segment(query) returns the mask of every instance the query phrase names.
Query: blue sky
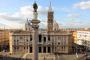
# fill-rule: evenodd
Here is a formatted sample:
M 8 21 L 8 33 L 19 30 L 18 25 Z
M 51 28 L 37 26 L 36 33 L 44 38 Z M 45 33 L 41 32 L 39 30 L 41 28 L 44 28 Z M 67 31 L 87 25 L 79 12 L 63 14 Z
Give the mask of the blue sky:
M 56 20 L 60 26 L 69 27 L 90 27 L 90 21 L 89 23 L 90 19 L 89 17 L 90 15 L 90 0 L 51 0 L 52 4 L 52 6 L 54 13 L 54 20 Z M 15 26 L 14 28 L 16 28 L 23 27 L 25 22 L 27 18 L 30 18 L 31 20 L 32 16 L 32 5 L 34 1 L 35 0 L 0 0 L 0 21 L 1 19 L 0 24 L 1 26 L 0 27 L 1 27 L 5 26 L 11 28 L 9 27 L 13 28 L 13 26 Z M 43 21 L 46 21 L 47 19 L 47 9 L 49 6 L 49 4 L 50 0 L 36 0 L 38 5 L 39 5 L 39 14 L 40 12 L 39 17 L 39 19 L 43 22 L 42 25 L 47 23 Z

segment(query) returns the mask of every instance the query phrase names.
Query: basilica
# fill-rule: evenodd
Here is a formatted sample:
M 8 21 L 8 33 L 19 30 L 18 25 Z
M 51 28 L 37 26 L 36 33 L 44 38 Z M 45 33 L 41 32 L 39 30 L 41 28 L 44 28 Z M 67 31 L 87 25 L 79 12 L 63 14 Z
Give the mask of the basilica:
M 55 58 L 54 56 L 58 54 L 65 54 L 72 53 L 73 40 L 72 33 L 69 31 L 64 31 L 60 29 L 58 24 L 55 20 L 54 22 L 54 12 L 52 8 L 51 3 L 48 9 L 47 16 L 47 28 L 45 29 L 38 29 L 38 36 L 37 38 L 38 42 L 37 40 L 38 53 L 39 59 L 43 59 L 41 58 L 46 56 L 49 60 L 50 60 L 50 58 L 54 59 Z M 27 53 L 31 53 L 30 54 L 32 60 L 33 52 L 33 32 L 34 28 L 33 30 L 31 22 L 28 18 L 27 21 L 25 24 L 25 30 L 19 30 L 11 31 L 9 34 L 10 39 L 9 37 L 9 39 L 10 53 L 14 54 L 15 53 L 23 54 Z M 37 19 L 37 16 L 36 17 Z
M 42 57 L 46 57 L 50 60 L 55 59 L 56 54 L 57 55 L 64 54 L 68 54 L 73 52 L 73 51 L 72 47 L 74 42 L 73 41 L 73 37 L 71 32 L 69 31 L 60 29 L 59 25 L 58 24 L 54 19 L 54 12 L 52 8 L 51 3 L 50 4 L 49 8 L 48 6 L 47 19 L 47 28 L 45 29 L 40 29 L 38 25 L 36 28 L 35 28 L 36 30 L 38 27 L 38 30 L 37 30 L 38 34 L 37 32 L 37 37 L 34 39 L 37 39 L 37 47 L 38 55 L 39 59 L 43 60 L 42 59 L 44 58 Z M 36 48 L 32 46 L 36 43 L 32 43 L 34 42 L 33 36 L 34 37 L 33 33 L 35 32 L 33 32 L 34 30 L 33 26 L 34 28 L 36 25 L 32 23 L 36 23 L 36 24 L 40 22 L 38 22 L 34 19 L 35 20 L 31 19 L 34 21 L 30 21 L 28 18 L 25 24 L 25 29 L 23 30 L 14 30 L 10 31 L 9 29 L 8 33 L 8 37 L 7 35 L 8 39 L 7 39 L 8 41 L 9 49 L 8 49 L 11 54 L 17 54 L 15 53 L 24 54 L 29 53 L 30 55 L 31 60 L 33 56 L 33 50 L 34 52 L 33 48 Z M 34 18 L 38 18 L 38 13 L 35 9 L 33 12 L 35 16 L 34 17 Z M 35 8 L 37 7 L 32 7 Z

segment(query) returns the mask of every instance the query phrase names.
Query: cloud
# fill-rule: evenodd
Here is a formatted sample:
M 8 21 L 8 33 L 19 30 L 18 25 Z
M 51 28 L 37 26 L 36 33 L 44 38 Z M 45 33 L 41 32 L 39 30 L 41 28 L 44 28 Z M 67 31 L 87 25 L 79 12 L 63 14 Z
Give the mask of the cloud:
M 38 10 L 38 14 L 42 15 L 46 15 L 48 10 L 48 7 L 44 7 L 44 8 L 41 6 L 39 6 Z
M 23 6 L 25 7 L 21 7 L 18 12 L 10 13 L 0 13 L 0 19 L 2 19 L 10 21 L 22 21 L 28 18 L 32 18 L 33 16 L 32 10 L 33 11 L 31 6 Z
M 18 15 L 18 13 L 21 17 L 26 18 L 32 18 L 33 16 L 33 11 L 32 6 L 23 6 L 25 7 L 21 7 L 19 12 L 15 14 Z
M 44 28 L 43 29 L 47 28 L 47 21 L 43 21 L 41 22 L 40 23 L 40 28 Z
M 12 15 L 8 14 L 4 14 L 0 13 L 0 19 L 1 19 L 12 21 L 21 20 L 23 19 L 19 17 L 15 17 Z
M 81 15 L 77 13 L 70 13 L 72 14 L 68 14 L 67 17 L 70 18 L 77 18 Z
M 74 28 L 83 27 L 83 23 L 78 21 L 70 21 L 72 22 L 67 22 L 65 23 L 65 27 Z
M 10 20 L 15 21 L 24 19 L 28 18 L 32 19 L 33 17 L 33 7 L 31 6 L 24 6 L 20 8 L 19 11 L 12 14 L 6 13 L 0 13 L 0 18 L 2 18 L 6 20 Z M 38 9 L 38 14 L 42 14 L 41 15 L 47 14 L 47 8 L 46 6 L 44 10 L 42 6 L 39 6 Z
M 5 24 L 10 26 L 11 24 L 11 27 L 13 23 L 14 27 L 16 24 L 16 28 L 19 24 L 21 26 L 23 23 L 24 25 L 27 18 L 32 19 L 33 17 L 33 10 L 32 6 L 24 6 L 20 8 L 17 12 L 11 13 L 5 13 L 7 12 L 3 13 L 0 13 L 0 20 L 3 20 L 1 21 L 5 20 L 6 21 L 0 23 L 5 23 L 7 21 L 9 22 Z M 45 15 L 47 12 L 47 8 L 46 6 L 44 10 L 42 6 L 39 6 L 38 9 L 38 13 L 42 15 Z
M 90 1 L 84 1 L 74 4 L 74 7 L 77 8 L 84 10 L 89 9 L 90 9 Z

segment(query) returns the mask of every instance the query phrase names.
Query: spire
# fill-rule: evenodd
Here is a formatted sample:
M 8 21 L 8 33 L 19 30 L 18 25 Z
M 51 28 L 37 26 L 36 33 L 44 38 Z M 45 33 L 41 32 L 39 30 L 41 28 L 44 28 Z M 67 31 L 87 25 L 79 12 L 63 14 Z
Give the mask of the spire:
M 31 24 L 30 20 L 27 18 L 27 20 L 25 24 L 30 26 Z
M 49 11 L 53 11 L 52 8 L 51 2 L 50 0 Z

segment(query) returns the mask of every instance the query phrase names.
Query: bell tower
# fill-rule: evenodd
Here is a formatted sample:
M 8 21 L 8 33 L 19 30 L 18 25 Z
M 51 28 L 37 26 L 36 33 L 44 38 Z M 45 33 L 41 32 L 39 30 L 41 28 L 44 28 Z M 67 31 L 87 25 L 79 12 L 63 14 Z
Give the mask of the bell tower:
M 48 32 L 52 32 L 53 30 L 53 19 L 54 19 L 53 15 L 54 13 L 52 9 L 51 3 L 50 1 L 50 5 L 48 10 L 48 14 L 47 19 L 48 17 L 47 24 L 47 28 Z

